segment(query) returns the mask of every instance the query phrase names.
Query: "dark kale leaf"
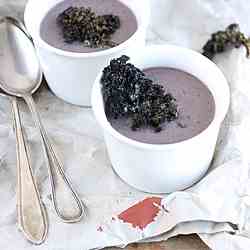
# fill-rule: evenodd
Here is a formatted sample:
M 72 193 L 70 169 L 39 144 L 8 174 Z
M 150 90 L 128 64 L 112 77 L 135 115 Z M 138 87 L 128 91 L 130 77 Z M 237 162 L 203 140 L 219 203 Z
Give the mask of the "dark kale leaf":
M 82 43 L 86 46 L 93 48 L 113 47 L 117 44 L 111 41 L 111 35 L 115 33 L 120 27 L 120 17 L 113 15 L 105 15 L 99 16 L 94 13 L 91 8 L 79 7 L 73 7 L 71 6 L 65 10 L 57 16 L 57 22 L 62 31 L 65 42 L 70 43 L 77 41 Z
M 232 48 L 239 48 L 242 46 L 246 47 L 247 52 L 247 56 L 249 56 L 250 54 L 250 39 L 247 37 L 241 32 L 238 24 L 231 24 L 224 30 L 226 31 L 219 31 L 211 35 L 211 39 L 209 39 L 203 48 L 203 55 L 207 57 L 212 60 L 217 53 L 220 53 Z
M 153 83 L 151 79 L 147 78 L 143 72 L 130 63 L 128 63 L 129 57 L 124 55 L 119 58 L 111 60 L 110 65 L 104 68 L 102 78 L 101 77 L 102 92 L 105 106 L 105 110 L 107 117 L 117 119 L 121 117 L 125 117 L 131 120 L 131 128 L 135 130 L 142 127 L 153 127 L 157 133 L 161 130 L 161 126 L 165 121 L 169 122 L 177 119 L 178 115 L 176 100 L 170 93 L 166 93 L 162 85 Z

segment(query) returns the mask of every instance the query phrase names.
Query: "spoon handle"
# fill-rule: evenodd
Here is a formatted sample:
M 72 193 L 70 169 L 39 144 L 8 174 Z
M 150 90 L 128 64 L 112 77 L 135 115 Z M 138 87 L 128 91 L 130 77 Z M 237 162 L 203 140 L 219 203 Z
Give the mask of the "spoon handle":
M 31 95 L 25 95 L 24 98 L 32 114 L 35 123 L 40 132 L 41 137 L 44 150 L 46 154 L 47 163 L 49 168 L 49 172 L 51 185 L 52 195 L 52 199 L 56 213 L 63 222 L 70 223 L 80 221 L 84 214 L 84 208 L 83 204 L 81 200 L 73 188 L 69 180 L 66 176 L 61 162 L 56 154 L 54 149 L 49 139 L 45 129 L 42 124 L 40 116 L 37 110 L 33 99 Z
M 16 98 L 12 98 L 12 105 L 15 134 L 16 134 L 17 150 L 17 163 L 18 175 L 17 196 L 18 222 L 20 229 L 28 240 L 34 244 L 38 245 L 43 243 L 46 238 L 48 230 L 48 226 L 47 215 L 43 204 L 42 203 L 30 164 L 28 150 L 23 134 L 20 117 L 19 110 Z

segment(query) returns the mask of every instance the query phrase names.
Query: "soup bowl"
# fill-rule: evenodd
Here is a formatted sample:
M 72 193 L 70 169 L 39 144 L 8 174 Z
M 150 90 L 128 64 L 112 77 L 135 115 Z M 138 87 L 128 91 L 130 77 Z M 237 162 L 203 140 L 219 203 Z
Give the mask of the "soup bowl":
M 51 8 L 63 0 L 44 0 L 40 1 L 34 0 L 28 0 L 25 10 L 24 17 L 25 24 L 28 31 L 31 35 L 34 41 L 37 51 L 41 66 L 48 84 L 54 94 L 66 101 L 70 103 L 82 106 L 91 106 L 91 89 L 97 75 L 101 69 L 107 64 L 110 59 L 125 53 L 131 55 L 145 45 L 146 30 L 149 20 L 149 0 L 144 0 L 142 5 L 141 1 L 133 0 L 119 0 L 133 11 L 136 17 L 138 26 L 136 32 L 126 41 L 115 47 L 101 51 L 88 53 L 79 53 L 58 49 L 45 42 L 40 35 L 40 25 L 43 19 Z
M 213 158 L 215 148 L 221 124 L 225 117 L 229 107 L 230 97 L 229 86 L 223 74 L 220 70 L 214 63 L 197 52 L 185 48 L 169 45 L 157 45 L 143 48 L 131 57 L 129 61 L 139 68 L 144 69 L 154 67 L 170 67 L 184 71 L 196 77 L 206 85 L 213 95 L 215 102 L 215 117 L 207 128 L 197 135 L 191 138 L 177 143 L 169 144 L 151 144 L 139 142 L 124 136 L 114 129 L 109 122 L 105 114 L 100 81 L 102 73 L 101 71 L 97 77 L 92 90 L 92 105 L 95 116 L 99 124 L 102 128 L 111 163 L 116 173 L 128 184 L 142 191 L 153 193 L 169 193 L 175 191 L 186 189 L 201 179 L 206 173 Z

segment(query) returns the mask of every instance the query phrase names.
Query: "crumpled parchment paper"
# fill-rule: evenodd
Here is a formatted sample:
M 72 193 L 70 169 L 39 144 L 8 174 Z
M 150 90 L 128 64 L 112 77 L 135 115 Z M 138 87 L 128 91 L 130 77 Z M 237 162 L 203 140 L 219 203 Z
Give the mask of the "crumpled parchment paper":
M 0 249 L 9 250 L 23 249 L 28 250 L 36 249 L 43 250 L 86 250 L 108 246 L 124 246 L 131 242 L 163 240 L 178 234 L 198 233 L 202 240 L 214 250 L 249 250 L 250 242 L 250 183 L 249 179 L 250 145 L 250 59 L 246 59 L 244 48 L 225 53 L 216 57 L 215 61 L 224 73 L 230 85 L 231 91 L 231 107 L 221 129 L 213 163 L 207 176 L 194 186 L 187 190 L 170 194 L 162 197 L 156 216 L 153 222 L 141 230 L 130 223 L 125 223 L 119 219 L 119 214 L 151 195 L 135 190 L 120 180 L 112 170 L 107 154 L 100 129 L 95 120 L 91 110 L 69 105 L 56 97 L 44 86 L 36 95 L 36 100 L 45 125 L 65 165 L 65 169 L 88 208 L 88 216 L 79 224 L 62 224 L 56 216 L 52 206 L 48 176 L 38 135 L 25 104 L 20 102 L 23 123 L 30 146 L 32 157 L 32 164 L 42 197 L 48 212 L 50 223 L 49 235 L 47 241 L 41 246 L 35 247 L 29 244 L 18 231 L 16 224 L 16 172 L 15 139 L 12 127 L 11 105 L 8 97 L 0 96 Z M 151 0 L 152 15 L 148 35 L 148 44 L 158 44 L 171 43 L 199 50 L 209 37 L 212 32 L 222 29 L 232 22 L 238 22 L 245 33 L 250 35 L 250 5 L 248 0 L 194 0 L 190 1 L 176 0 Z M 25 0 L 0 0 L 0 15 L 8 14 L 21 17 L 24 6 Z

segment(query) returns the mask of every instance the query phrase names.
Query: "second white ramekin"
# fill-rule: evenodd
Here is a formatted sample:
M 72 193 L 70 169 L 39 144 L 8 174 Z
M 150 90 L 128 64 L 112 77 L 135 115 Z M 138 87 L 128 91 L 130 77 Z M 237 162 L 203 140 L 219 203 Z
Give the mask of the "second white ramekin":
M 161 46 L 152 46 L 143 48 L 135 55 L 131 57 L 131 62 L 141 69 L 152 67 L 161 67 L 163 66 L 175 68 L 185 71 L 195 76 L 203 82 L 209 88 L 213 95 L 215 100 L 216 108 L 214 120 L 203 132 L 192 138 L 178 143 L 162 145 L 146 144 L 127 138 L 112 128 L 105 115 L 100 83 L 101 72 L 97 78 L 92 91 L 92 105 L 96 118 L 103 130 L 104 135 L 110 159 L 113 167 L 117 173 L 125 182 L 138 189 L 152 193 L 168 193 L 187 188 L 202 178 L 207 171 L 212 160 L 219 131 L 221 124 L 224 119 L 228 109 L 230 100 L 229 88 L 226 80 L 223 74 L 215 64 L 197 52 L 188 49 L 175 46 L 165 45 Z

